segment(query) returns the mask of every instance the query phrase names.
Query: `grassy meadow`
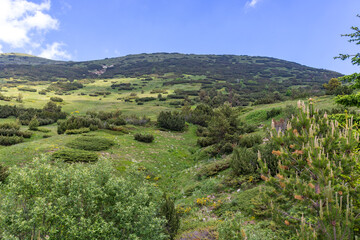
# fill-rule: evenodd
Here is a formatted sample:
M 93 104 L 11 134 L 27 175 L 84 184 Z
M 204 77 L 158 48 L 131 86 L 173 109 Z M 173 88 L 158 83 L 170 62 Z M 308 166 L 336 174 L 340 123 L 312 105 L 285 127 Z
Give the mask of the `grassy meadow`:
M 103 129 L 82 134 L 88 136 L 94 136 L 112 140 L 114 144 L 110 149 L 97 152 L 100 162 L 105 158 L 110 159 L 114 168 L 119 175 L 125 175 L 129 172 L 134 171 L 140 172 L 143 178 L 154 186 L 175 197 L 177 210 L 182 216 L 178 239 L 196 230 L 201 231 L 213 232 L 227 214 L 238 209 L 245 213 L 249 212 L 252 207 L 250 200 L 260 196 L 262 185 L 255 185 L 251 177 L 246 177 L 234 180 L 245 183 L 239 189 L 232 184 L 223 184 L 228 181 L 229 169 L 215 176 L 206 178 L 199 177 L 198 172 L 217 161 L 228 160 L 229 156 L 225 156 L 218 158 L 211 158 L 203 154 L 197 143 L 196 126 L 188 123 L 184 132 L 176 132 L 160 130 L 152 123 L 146 126 L 140 126 L 126 125 L 122 132 Z M 0 92 L 7 97 L 11 97 L 11 101 L 0 101 L 0 105 L 16 105 L 26 107 L 41 108 L 53 97 L 61 97 L 64 101 L 57 104 L 69 115 L 84 115 L 88 111 L 110 111 L 119 110 L 125 115 L 134 114 L 140 116 L 145 115 L 155 121 L 159 113 L 166 110 L 180 110 L 169 103 L 179 100 L 170 98 L 166 101 L 155 100 L 139 105 L 134 101 L 134 96 L 141 98 L 148 97 L 158 98 L 158 93 L 150 93 L 155 89 L 160 89 L 166 91 L 165 97 L 177 90 L 199 90 L 201 86 L 197 84 L 179 84 L 168 86 L 163 86 L 164 80 L 155 78 L 147 83 L 138 78 L 127 78 L 99 79 L 88 82 L 81 89 L 70 91 L 63 95 L 58 95 L 53 91 L 41 96 L 38 92 L 47 88 L 51 83 L 44 83 L 37 85 L 25 85 L 37 90 L 37 92 L 18 91 L 18 87 L 23 85 L 11 86 L 5 83 Z M 50 155 L 59 150 L 67 148 L 66 144 L 76 139 L 80 135 L 57 134 L 57 123 L 39 127 L 45 131 L 32 131 L 33 135 L 22 143 L 10 146 L 0 146 L 0 162 L 7 166 L 24 166 L 34 158 L 43 155 Z M 272 119 L 266 119 L 266 112 L 273 108 L 283 108 L 289 105 L 296 105 L 297 99 L 273 104 L 250 106 L 239 108 L 238 119 L 261 127 L 257 128 L 255 134 L 265 135 L 266 126 L 270 126 Z M 325 96 L 313 99 L 318 107 L 331 109 L 334 105 L 332 97 Z M 152 134 L 155 139 L 152 143 L 146 143 L 135 141 L 133 136 L 138 133 L 145 133 Z M 127 83 L 138 84 L 136 89 L 130 90 L 119 90 L 110 88 L 113 83 Z M 15 122 L 15 117 L 0 119 L 0 123 Z M 111 94 L 102 96 L 88 96 L 96 92 L 111 92 Z M 246 219 L 251 221 L 256 217 L 247 214 Z M 266 226 L 271 223 L 265 220 L 258 223 Z M 23 96 L 21 102 L 15 101 L 19 95 Z M 189 76 L 194 79 L 201 79 L 203 76 Z M 280 114 L 274 118 L 279 119 L 285 117 Z M 27 130 L 28 126 L 22 126 L 21 130 Z

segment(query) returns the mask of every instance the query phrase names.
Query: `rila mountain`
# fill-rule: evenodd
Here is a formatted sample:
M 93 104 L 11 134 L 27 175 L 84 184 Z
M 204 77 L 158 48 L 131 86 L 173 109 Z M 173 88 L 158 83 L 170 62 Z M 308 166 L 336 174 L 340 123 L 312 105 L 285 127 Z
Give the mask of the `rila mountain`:
M 333 71 L 318 69 L 274 58 L 230 55 L 204 55 L 169 53 L 140 54 L 108 59 L 80 62 L 55 61 L 24 54 L 0 54 L 0 192 L 0 237 L 5 239 L 278 239 L 352 239 L 359 234 L 359 200 L 358 196 L 360 116 L 358 112 L 358 75 L 346 76 Z M 342 55 L 343 60 L 352 56 Z

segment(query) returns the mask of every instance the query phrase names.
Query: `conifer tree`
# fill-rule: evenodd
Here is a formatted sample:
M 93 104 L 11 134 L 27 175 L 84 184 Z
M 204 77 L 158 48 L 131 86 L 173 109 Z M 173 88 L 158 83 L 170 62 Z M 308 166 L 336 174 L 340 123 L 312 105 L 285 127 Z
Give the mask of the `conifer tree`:
M 298 102 L 299 114 L 288 121 L 286 128 L 277 128 L 273 125 L 270 134 L 273 142 L 277 144 L 280 150 L 275 150 L 271 152 L 279 159 L 277 175 L 271 175 L 265 160 L 258 156 L 261 174 L 261 178 L 276 189 L 271 193 L 275 201 L 271 203 L 274 218 L 284 225 L 296 229 L 299 239 L 354 239 L 354 216 L 353 199 L 357 199 L 357 192 L 354 184 L 357 180 L 357 176 L 354 172 L 357 165 L 359 156 L 355 151 L 359 141 L 359 133 L 354 130 L 351 119 L 347 119 L 347 125 L 341 130 L 337 121 L 330 121 L 326 115 L 320 116 L 314 109 L 311 99 L 308 107 L 302 102 Z M 300 229 L 296 228 L 300 225 Z

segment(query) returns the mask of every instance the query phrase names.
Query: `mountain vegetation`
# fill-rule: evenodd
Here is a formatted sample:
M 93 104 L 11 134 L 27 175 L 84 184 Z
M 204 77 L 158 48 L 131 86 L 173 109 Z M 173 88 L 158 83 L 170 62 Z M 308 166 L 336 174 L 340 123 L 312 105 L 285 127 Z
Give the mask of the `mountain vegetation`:
M 356 94 L 356 84 L 341 82 L 343 75 L 332 71 L 307 67 L 299 64 L 273 58 L 226 55 L 201 55 L 170 53 L 129 55 L 125 57 L 83 62 L 65 62 L 48 60 L 21 54 L 0 54 L 0 193 L 0 238 L 7 239 L 200 239 L 214 240 L 219 239 L 352 239 L 360 235 L 359 209 L 359 133 L 360 115 L 354 105 L 334 106 L 336 95 Z

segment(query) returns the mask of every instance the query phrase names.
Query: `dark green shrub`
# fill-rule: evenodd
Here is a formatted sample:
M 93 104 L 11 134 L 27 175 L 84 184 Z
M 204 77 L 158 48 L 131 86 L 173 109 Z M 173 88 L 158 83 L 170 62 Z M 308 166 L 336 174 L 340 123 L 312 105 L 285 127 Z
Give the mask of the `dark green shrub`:
M 66 144 L 66 146 L 71 148 L 84 150 L 93 151 L 99 151 L 108 149 L 115 144 L 114 143 L 113 141 L 105 138 L 95 137 L 83 136 L 78 138 L 77 138 Z
M 92 125 L 97 126 L 100 128 L 102 125 L 102 123 L 100 119 L 89 116 L 72 116 L 67 119 L 58 121 L 58 128 L 57 130 L 58 134 L 62 134 L 66 132 L 64 131 L 77 129 L 84 128 L 89 128 L 91 124 Z
M 225 144 L 221 146 L 219 153 L 220 154 L 229 154 L 233 152 L 233 147 L 231 143 L 228 142 L 226 143 Z
M 26 131 L 22 132 L 20 132 L 20 135 L 25 138 L 31 138 L 32 134 L 32 132 Z
M 201 137 L 197 139 L 197 144 L 202 147 L 205 147 L 215 144 L 216 142 L 213 138 L 207 137 Z
M 90 132 L 90 128 L 81 128 L 77 129 L 70 129 L 65 131 L 65 134 L 71 135 L 74 134 L 79 134 L 86 133 Z
M 0 182 L 3 183 L 4 183 L 9 175 L 8 168 L 9 167 L 3 166 L 1 163 L 0 166 Z
M 38 90 L 28 87 L 18 87 L 18 90 L 21 91 L 35 92 Z
M 281 114 L 282 110 L 281 108 L 273 108 L 269 111 L 267 111 L 267 119 L 273 118 Z
M 239 149 L 234 149 L 232 157 L 230 163 L 230 165 L 236 175 L 240 175 L 251 174 L 256 172 L 257 162 L 257 155 L 253 150 L 245 148 L 237 148 Z
M 241 136 L 239 139 L 238 145 L 241 147 L 245 147 L 250 148 L 254 146 L 254 145 L 261 144 L 263 140 L 261 136 L 259 135 L 243 135 L 245 136 Z
M 60 160 L 66 162 L 94 162 L 98 160 L 98 156 L 96 153 L 88 151 L 76 149 L 62 149 L 52 154 L 52 159 L 55 160 Z
M 23 137 L 15 136 L 0 136 L 0 145 L 4 146 L 8 146 L 20 143 L 24 141 Z
M 134 135 L 134 139 L 141 142 L 149 143 L 153 142 L 154 138 L 154 136 L 150 134 L 144 134 L 138 133 Z
M 218 174 L 218 173 L 227 169 L 230 167 L 230 163 L 229 160 L 225 159 L 226 160 L 221 160 L 211 163 L 207 165 L 203 166 L 197 174 L 197 177 L 200 179 L 204 177 L 210 177 Z
M 160 208 L 160 215 L 165 217 L 166 221 L 165 225 L 165 229 L 166 233 L 170 236 L 170 240 L 173 240 L 180 226 L 180 216 L 175 207 L 174 201 L 168 196 L 164 193 L 163 199 L 163 203 Z
M 51 97 L 50 100 L 54 102 L 63 102 L 63 99 L 59 97 Z
M 48 93 L 44 90 L 41 90 L 37 93 L 41 95 L 46 95 Z
M 0 124 L 0 129 L 13 129 L 18 130 L 20 129 L 20 125 L 16 123 L 4 123 Z
M 28 125 L 30 130 L 37 130 L 39 126 L 39 121 L 38 121 L 36 116 L 35 115 L 29 123 L 29 125 Z
M 53 136 L 49 134 L 45 134 L 41 137 L 46 138 L 52 137 Z
M 177 131 L 181 131 L 185 129 L 185 120 L 183 116 L 178 112 L 173 112 L 167 111 L 169 112 L 165 112 L 161 111 L 157 119 L 157 123 L 160 128 L 164 128 L 170 130 Z

